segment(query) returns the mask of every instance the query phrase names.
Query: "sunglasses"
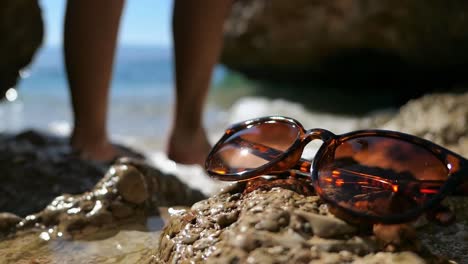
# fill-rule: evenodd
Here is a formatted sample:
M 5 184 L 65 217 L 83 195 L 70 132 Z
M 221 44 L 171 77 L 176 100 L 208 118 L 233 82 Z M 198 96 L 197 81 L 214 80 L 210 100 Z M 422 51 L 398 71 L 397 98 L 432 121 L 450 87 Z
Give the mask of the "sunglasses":
M 309 176 L 316 193 L 330 206 L 343 214 L 366 222 L 391 224 L 410 221 L 439 206 L 440 202 L 448 195 L 468 195 L 468 160 L 457 154 L 422 138 L 398 132 L 382 130 L 364 130 L 338 135 L 323 129 L 306 130 L 299 122 L 291 118 L 276 116 L 248 120 L 230 127 L 212 149 L 207 158 L 205 168 L 211 177 L 225 181 L 244 181 L 267 175 Z M 317 139 L 323 141 L 312 162 L 301 157 L 304 147 L 310 142 Z

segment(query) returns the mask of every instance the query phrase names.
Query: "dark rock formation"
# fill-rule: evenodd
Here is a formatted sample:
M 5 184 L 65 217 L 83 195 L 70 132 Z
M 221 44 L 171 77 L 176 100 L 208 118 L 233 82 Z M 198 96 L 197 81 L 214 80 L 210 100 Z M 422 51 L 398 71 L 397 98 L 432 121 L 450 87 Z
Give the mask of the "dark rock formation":
M 41 11 L 37 0 L 2 0 L 0 3 L 0 34 L 1 38 L 0 45 L 0 98 L 3 98 L 7 90 L 15 85 L 19 76 L 19 71 L 30 63 L 35 52 L 41 44 L 43 35 L 43 23 L 41 15 Z
M 405 1 L 380 0 L 376 1 L 304 0 L 287 1 L 275 0 L 235 1 L 231 15 L 225 26 L 225 45 L 221 61 L 230 68 L 254 77 L 270 80 L 289 80 L 319 78 L 345 81 L 365 79 L 374 79 L 384 85 L 395 81 L 412 79 L 420 81 L 427 80 L 456 81 L 460 79 L 467 80 L 465 70 L 468 63 L 468 53 L 466 49 L 468 42 L 468 33 L 465 29 L 468 25 L 468 2 L 461 0 L 455 0 L 447 2 Z M 418 89 L 417 85 L 410 90 Z
M 104 175 L 110 164 L 87 161 L 80 158 L 78 154 L 72 151 L 66 138 L 49 135 L 33 131 L 27 131 L 17 134 L 0 134 L 0 183 L 0 212 L 10 212 L 23 216 L 40 211 L 56 197 L 64 193 L 77 194 L 90 190 Z M 140 155 L 127 149 L 129 155 L 138 156 Z

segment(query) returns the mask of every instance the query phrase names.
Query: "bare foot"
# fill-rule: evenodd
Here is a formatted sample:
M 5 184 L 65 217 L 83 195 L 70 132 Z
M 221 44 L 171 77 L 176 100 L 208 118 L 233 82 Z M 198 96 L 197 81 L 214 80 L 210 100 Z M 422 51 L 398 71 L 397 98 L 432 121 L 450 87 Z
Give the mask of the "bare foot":
M 204 130 L 200 129 L 199 131 L 186 131 L 188 130 L 173 131 L 173 132 L 169 139 L 167 151 L 168 158 L 178 163 L 185 164 L 196 164 L 204 166 L 206 158 L 211 148 Z
M 97 143 L 93 142 L 83 142 L 71 139 L 71 144 L 72 148 L 80 152 L 80 158 L 87 160 L 91 160 L 101 162 L 105 162 L 110 161 L 114 159 L 121 154 L 118 148 L 110 143 L 109 141 L 105 141 Z

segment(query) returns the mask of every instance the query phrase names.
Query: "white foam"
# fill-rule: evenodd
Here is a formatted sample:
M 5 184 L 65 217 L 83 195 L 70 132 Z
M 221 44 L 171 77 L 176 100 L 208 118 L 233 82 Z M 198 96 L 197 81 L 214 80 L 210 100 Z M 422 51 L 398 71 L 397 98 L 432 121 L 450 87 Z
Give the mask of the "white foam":
M 327 129 L 335 133 L 345 133 L 357 129 L 359 125 L 359 118 L 315 112 L 308 111 L 305 107 L 298 103 L 291 102 L 281 99 L 268 99 L 260 97 L 247 97 L 239 100 L 234 104 L 230 111 L 229 119 L 231 123 L 234 123 L 258 117 L 277 115 L 290 117 L 296 119 L 303 124 L 306 129 L 317 128 Z
M 48 124 L 48 131 L 60 136 L 67 136 L 71 133 L 72 127 L 70 123 L 70 122 L 62 120 L 56 120 L 58 121 L 53 121 Z
M 150 164 L 164 173 L 173 175 L 192 188 L 199 190 L 206 195 L 211 195 L 219 191 L 226 184 L 212 179 L 207 175 L 205 171 L 201 166 L 197 165 L 189 165 L 179 164 L 169 159 L 166 154 L 160 151 L 146 154 Z

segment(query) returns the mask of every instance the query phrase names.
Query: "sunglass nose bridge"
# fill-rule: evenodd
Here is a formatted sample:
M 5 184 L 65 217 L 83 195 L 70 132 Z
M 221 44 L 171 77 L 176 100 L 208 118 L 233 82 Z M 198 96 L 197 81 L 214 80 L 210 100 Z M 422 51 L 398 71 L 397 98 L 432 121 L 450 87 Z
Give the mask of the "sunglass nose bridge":
M 328 141 L 336 136 L 336 135 L 331 132 L 327 130 L 318 128 L 314 128 L 307 131 L 306 131 L 304 139 L 304 141 L 309 142 L 316 139 L 319 139 L 325 142 Z

